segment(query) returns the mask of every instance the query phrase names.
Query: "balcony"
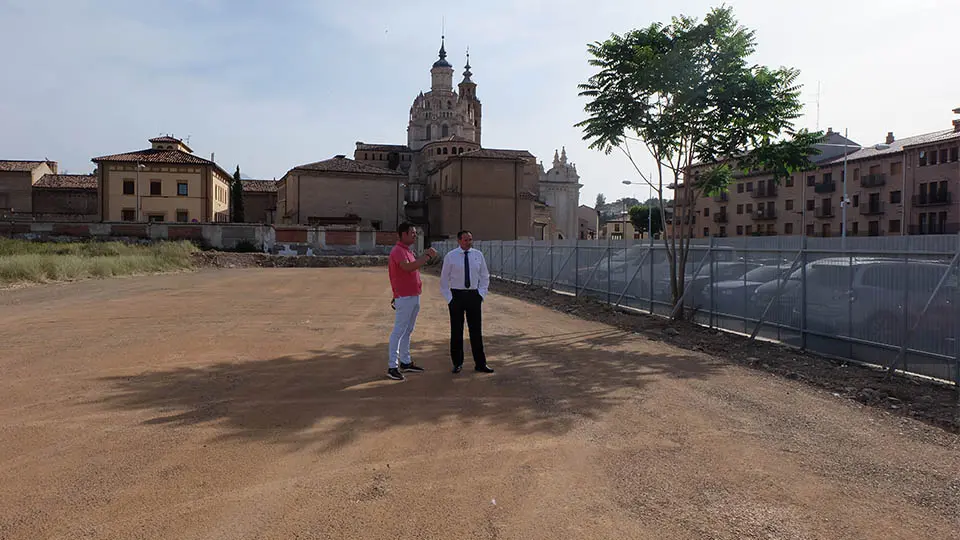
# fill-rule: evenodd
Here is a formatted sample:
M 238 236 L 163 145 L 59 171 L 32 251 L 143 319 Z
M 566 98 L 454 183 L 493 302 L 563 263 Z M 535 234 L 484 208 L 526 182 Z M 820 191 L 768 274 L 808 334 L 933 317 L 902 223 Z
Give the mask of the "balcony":
M 952 203 L 952 192 L 948 191 L 940 191 L 933 194 L 926 193 L 912 196 L 912 202 L 913 206 L 919 206 L 923 207 L 928 206 L 937 206 L 948 205 Z
M 762 198 L 773 198 L 777 197 L 778 192 L 776 184 L 766 185 L 763 189 L 758 189 L 751 192 L 750 196 L 755 199 Z
M 815 184 L 814 189 L 815 193 L 832 193 L 836 191 L 836 182 L 825 182 L 823 183 Z
M 752 214 L 752 218 L 754 221 L 758 221 L 773 220 L 777 219 L 776 209 L 767 208 L 763 210 L 757 210 Z
M 886 184 L 886 174 L 881 173 L 879 174 L 872 174 L 861 176 L 861 186 L 865 188 L 869 188 L 880 187 Z
M 713 214 L 713 221 L 716 223 L 724 223 L 724 224 L 728 222 L 728 214 L 725 212 L 721 212 Z
M 729 200 L 729 192 L 723 192 L 713 197 L 714 202 L 728 202 Z
M 815 210 L 815 218 L 831 218 L 835 216 L 834 212 L 833 207 L 816 207 Z
M 861 203 L 859 207 L 860 213 L 862 215 L 880 215 L 885 213 L 885 204 L 882 202 L 875 202 L 869 203 Z

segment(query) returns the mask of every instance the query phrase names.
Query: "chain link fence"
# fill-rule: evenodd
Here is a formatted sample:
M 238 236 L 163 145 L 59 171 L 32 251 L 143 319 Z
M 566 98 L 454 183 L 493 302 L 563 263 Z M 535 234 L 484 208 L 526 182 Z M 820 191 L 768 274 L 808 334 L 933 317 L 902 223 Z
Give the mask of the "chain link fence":
M 539 286 L 661 316 L 673 316 L 682 308 L 685 316 L 703 326 L 773 340 L 808 351 L 960 384 L 960 235 L 933 235 L 925 236 L 824 238 L 793 236 L 693 239 L 685 269 L 685 289 L 676 308 L 672 300 L 670 260 L 662 240 L 476 241 L 473 246 L 483 252 L 493 277 Z M 433 242 L 441 256 L 458 246 L 455 241 Z

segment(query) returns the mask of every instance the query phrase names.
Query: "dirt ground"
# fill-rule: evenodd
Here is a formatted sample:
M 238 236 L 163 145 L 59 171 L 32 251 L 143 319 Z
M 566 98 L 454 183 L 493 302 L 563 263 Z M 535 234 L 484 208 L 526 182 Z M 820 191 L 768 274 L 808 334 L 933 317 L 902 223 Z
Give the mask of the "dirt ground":
M 444 538 L 537 539 L 573 538 L 960 539 L 960 442 L 955 434 L 815 387 L 654 338 L 501 295 L 491 295 L 484 304 L 486 346 L 495 374 L 449 373 L 447 313 L 434 276 L 425 275 L 425 297 L 413 343 L 415 359 L 429 370 L 399 383 L 385 379 L 385 345 L 393 317 L 384 268 L 241 268 L 42 286 L 0 292 L 0 538 L 288 539 L 293 538 Z

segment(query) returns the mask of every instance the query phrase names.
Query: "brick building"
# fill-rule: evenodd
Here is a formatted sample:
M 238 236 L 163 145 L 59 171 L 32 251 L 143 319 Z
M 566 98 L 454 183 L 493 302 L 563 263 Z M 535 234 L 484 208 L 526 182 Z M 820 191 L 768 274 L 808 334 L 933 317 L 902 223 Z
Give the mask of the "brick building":
M 950 129 L 899 139 L 889 132 L 884 142 L 864 148 L 829 129 L 823 145 L 819 145 L 822 154 L 814 158 L 816 169 L 796 174 L 776 185 L 768 174 L 740 175 L 730 184 L 728 192 L 714 197 L 702 196 L 695 203 L 695 212 L 690 224 L 694 237 L 805 234 L 809 236 L 841 236 L 841 220 L 845 177 L 843 153 L 847 145 L 852 147 L 846 157 L 846 174 L 851 179 L 847 187 L 847 236 L 874 236 L 912 234 L 951 234 L 960 231 L 960 199 L 953 201 L 960 177 L 960 120 L 956 120 Z M 691 197 L 684 184 L 675 191 L 678 204 Z M 698 173 L 695 166 L 690 174 Z
M 98 220 L 98 211 L 99 205 L 97 187 L 97 176 L 93 174 L 85 175 L 61 174 L 46 174 L 33 185 L 32 196 L 32 219 L 36 221 L 71 222 L 92 222 Z
M 23 216 L 31 218 L 33 210 L 33 187 L 44 175 L 57 173 L 57 163 L 52 161 L 4 160 L 0 160 L 0 216 L 7 217 L 16 217 Z
M 278 181 L 272 180 L 242 179 L 244 211 L 244 222 L 251 223 L 273 224 L 276 220 L 277 201 Z

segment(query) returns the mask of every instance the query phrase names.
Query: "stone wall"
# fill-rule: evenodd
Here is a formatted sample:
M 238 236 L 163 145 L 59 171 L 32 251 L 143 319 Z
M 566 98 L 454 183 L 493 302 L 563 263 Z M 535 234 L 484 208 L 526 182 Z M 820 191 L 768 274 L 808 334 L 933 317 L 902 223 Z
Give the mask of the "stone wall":
M 145 242 L 169 240 L 188 240 L 209 248 L 224 250 L 245 250 L 284 255 L 346 254 L 368 254 L 373 255 L 389 253 L 397 238 L 395 233 L 352 227 L 318 227 L 215 223 L 205 224 L 131 223 L 27 222 L 0 222 L 0 236 L 47 241 L 75 241 L 88 239 Z

